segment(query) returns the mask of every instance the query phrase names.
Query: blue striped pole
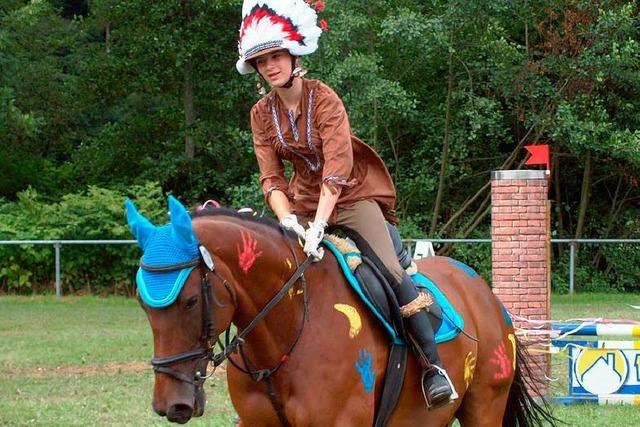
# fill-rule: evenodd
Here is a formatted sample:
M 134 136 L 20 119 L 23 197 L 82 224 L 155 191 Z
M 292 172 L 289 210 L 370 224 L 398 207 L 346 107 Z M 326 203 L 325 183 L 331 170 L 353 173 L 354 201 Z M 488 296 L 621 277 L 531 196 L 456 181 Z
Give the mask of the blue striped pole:
M 585 324 L 560 324 L 558 323 L 553 325 L 552 329 L 559 332 L 562 335 L 566 334 L 584 336 L 603 336 L 607 335 L 614 336 L 623 336 L 640 337 L 640 324 L 615 324 L 607 323 Z

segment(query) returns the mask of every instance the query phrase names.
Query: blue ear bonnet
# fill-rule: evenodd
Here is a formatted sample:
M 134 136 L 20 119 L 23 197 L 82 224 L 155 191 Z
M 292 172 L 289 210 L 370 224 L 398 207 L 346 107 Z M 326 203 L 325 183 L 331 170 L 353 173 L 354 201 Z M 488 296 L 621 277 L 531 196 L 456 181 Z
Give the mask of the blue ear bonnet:
M 195 266 L 191 266 L 183 269 L 158 272 L 159 271 L 149 271 L 141 267 L 137 270 L 136 281 L 141 298 L 148 306 L 156 308 L 165 307 L 172 304 L 177 298 L 185 283 Z M 174 236 L 172 226 L 168 224 L 157 228 L 156 233 L 145 248 L 141 261 L 147 266 L 154 267 L 164 267 L 188 262 L 199 258 L 199 251 L 196 243 L 188 246 L 181 246 Z
M 143 251 L 141 262 L 145 267 L 154 269 L 173 266 L 199 260 L 200 255 L 197 240 L 192 230 L 190 216 L 184 207 L 175 199 L 170 196 L 169 202 L 171 217 L 171 223 L 160 227 L 155 226 L 138 213 L 131 201 L 127 201 L 126 205 L 127 219 L 131 229 Z M 136 277 L 137 288 L 142 301 L 150 307 L 157 308 L 166 307 L 174 303 L 195 266 L 191 265 L 181 269 L 169 269 L 165 271 L 150 271 L 142 267 L 138 269 Z

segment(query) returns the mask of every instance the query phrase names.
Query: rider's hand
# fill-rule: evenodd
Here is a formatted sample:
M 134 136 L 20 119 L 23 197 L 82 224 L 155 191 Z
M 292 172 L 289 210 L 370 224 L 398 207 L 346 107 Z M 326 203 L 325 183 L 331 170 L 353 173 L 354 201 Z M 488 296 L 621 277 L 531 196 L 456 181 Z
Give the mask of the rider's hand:
M 285 229 L 293 231 L 301 238 L 305 239 L 305 231 L 304 226 L 300 225 L 295 214 L 287 214 L 281 219 L 280 223 Z
M 309 222 L 309 227 L 305 233 L 305 240 L 304 251 L 309 257 L 314 257 L 317 262 L 323 257 L 324 252 L 323 248 L 319 247 L 324 235 L 324 230 L 327 225 L 327 222 L 322 220 L 317 220 L 314 222 Z

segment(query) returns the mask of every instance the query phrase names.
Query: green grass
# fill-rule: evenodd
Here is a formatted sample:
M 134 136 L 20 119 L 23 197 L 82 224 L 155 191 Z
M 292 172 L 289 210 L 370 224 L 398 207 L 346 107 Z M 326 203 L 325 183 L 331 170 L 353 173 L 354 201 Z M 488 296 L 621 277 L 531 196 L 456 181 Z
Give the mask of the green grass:
M 68 297 L 59 300 L 52 296 L 25 297 L 3 296 L 0 300 L 0 426 L 85 426 L 89 424 L 116 426 L 157 426 L 170 424 L 151 412 L 150 404 L 153 376 L 148 361 L 152 352 L 152 337 L 146 318 L 134 299 L 120 298 Z M 552 318 L 559 319 L 582 317 L 598 317 L 640 319 L 640 311 L 630 308 L 627 304 L 640 305 L 640 295 L 606 294 L 552 296 Z M 557 416 L 572 426 L 637 426 L 638 407 L 617 405 L 603 406 L 586 405 L 566 407 L 554 405 Z M 217 374 L 206 383 L 208 401 L 205 415 L 189 423 L 196 426 L 230 426 L 234 414 L 226 389 L 224 375 Z M 551 386 L 553 395 L 566 395 L 566 357 L 554 354 L 552 375 L 560 379 Z
M 640 306 L 640 294 L 596 293 L 592 294 L 558 295 L 552 295 L 551 314 L 552 318 L 556 320 L 564 320 L 576 318 L 599 317 L 613 319 L 623 319 L 640 320 L 640 310 L 634 309 L 628 305 Z
M 152 354 L 152 338 L 147 319 L 135 300 L 120 298 L 66 297 L 60 300 L 51 296 L 29 297 L 0 296 L 0 404 L 0 426 L 84 426 L 88 425 L 135 426 L 166 425 L 170 424 L 153 413 L 150 406 L 153 375 L 148 362 Z M 206 383 L 208 402 L 205 415 L 189 423 L 198 426 L 229 426 L 234 415 L 226 389 L 224 376 L 217 374 Z

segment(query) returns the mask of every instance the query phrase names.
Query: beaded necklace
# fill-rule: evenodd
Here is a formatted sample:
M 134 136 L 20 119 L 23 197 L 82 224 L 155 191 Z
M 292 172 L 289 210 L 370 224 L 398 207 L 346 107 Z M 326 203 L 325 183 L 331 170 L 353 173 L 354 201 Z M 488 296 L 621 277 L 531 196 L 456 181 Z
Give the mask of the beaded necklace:
M 308 105 L 306 113 L 307 136 L 306 136 L 308 148 L 315 154 L 315 161 L 313 162 L 303 154 L 297 151 L 288 145 L 285 140 L 282 133 L 278 116 L 275 106 L 275 102 L 271 100 L 270 104 L 273 122 L 279 141 L 284 148 L 301 158 L 313 172 L 318 172 L 322 166 L 322 162 L 312 142 L 311 133 L 311 121 L 313 102 L 314 90 L 310 89 L 308 97 Z M 291 127 L 294 139 L 298 143 L 300 142 L 299 135 L 292 112 L 289 110 L 287 114 Z

